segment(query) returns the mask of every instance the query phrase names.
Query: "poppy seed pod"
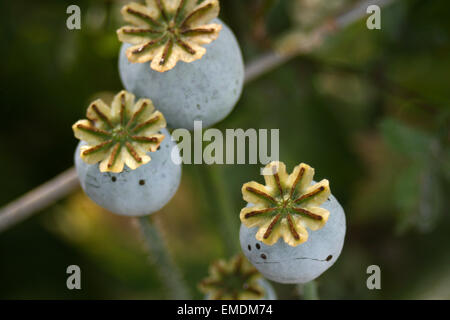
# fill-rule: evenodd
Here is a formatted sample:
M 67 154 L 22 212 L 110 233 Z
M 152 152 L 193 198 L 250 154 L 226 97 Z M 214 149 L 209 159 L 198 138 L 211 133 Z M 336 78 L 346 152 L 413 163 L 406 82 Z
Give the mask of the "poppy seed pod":
M 100 100 L 94 101 L 89 107 L 86 115 L 87 119 L 76 122 L 73 126 L 75 136 L 81 140 L 75 154 L 75 164 L 80 183 L 84 191 L 94 202 L 116 214 L 132 216 L 139 216 L 151 214 L 162 208 L 173 196 L 178 188 L 181 177 L 181 166 L 179 161 L 173 161 L 172 157 L 179 157 L 178 147 L 172 140 L 168 131 L 164 128 L 166 124 L 164 117 L 159 111 L 155 111 L 152 101 L 148 99 L 141 99 L 135 103 L 135 96 L 125 91 L 121 91 L 115 97 L 110 106 Z
M 266 185 L 262 185 L 255 182 L 246 183 L 243 187 L 244 199 L 249 203 L 241 212 L 241 218 L 240 241 L 243 252 L 252 264 L 268 279 L 282 283 L 305 283 L 315 279 L 335 263 L 342 250 L 346 231 L 345 213 L 335 197 L 331 195 L 328 181 L 324 180 L 318 183 L 313 182 L 314 169 L 305 164 L 301 164 L 295 168 L 291 175 L 287 175 L 284 163 L 274 162 L 265 167 L 269 170 L 274 169 L 273 174 L 266 175 Z
M 275 292 L 270 283 L 264 279 L 255 267 L 251 265 L 247 259 L 241 253 L 229 260 L 219 260 L 213 263 L 209 269 L 209 276 L 199 283 L 199 289 L 205 294 L 205 298 L 209 300 L 227 300 L 231 299 L 238 300 L 275 300 L 276 296 Z
M 166 117 L 169 127 L 174 128 L 185 128 L 193 131 L 195 121 L 202 121 L 203 127 L 210 127 L 224 119 L 233 109 L 241 95 L 244 81 L 244 67 L 242 55 L 237 41 L 231 30 L 217 18 L 216 23 L 221 25 L 222 29 L 217 39 L 209 44 L 205 45 L 206 53 L 201 59 L 190 63 L 180 62 L 172 69 L 163 73 L 151 69 L 147 63 L 133 63 L 128 60 L 126 53 L 131 45 L 127 44 L 122 45 L 119 60 L 119 70 L 123 85 L 128 90 L 140 97 L 150 97 Z

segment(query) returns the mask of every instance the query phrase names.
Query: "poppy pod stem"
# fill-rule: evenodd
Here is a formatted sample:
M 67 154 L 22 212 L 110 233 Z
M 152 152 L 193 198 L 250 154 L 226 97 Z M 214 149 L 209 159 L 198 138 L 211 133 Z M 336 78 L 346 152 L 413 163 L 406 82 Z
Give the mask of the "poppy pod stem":
M 147 216 L 138 218 L 138 222 L 149 251 L 151 260 L 158 272 L 171 298 L 177 300 L 184 300 L 191 299 L 190 293 L 180 272 L 169 253 L 167 245 L 163 236 L 159 228 L 150 217 Z
M 298 284 L 297 286 L 299 293 L 301 293 L 303 300 L 320 300 L 318 293 L 317 282 L 313 280 L 304 284 Z
M 206 188 L 209 211 L 217 218 L 217 222 L 226 247 L 226 251 L 229 256 L 236 254 L 239 250 L 239 238 L 237 230 L 239 230 L 239 220 L 233 215 L 234 209 L 230 195 L 225 182 L 223 169 L 217 165 L 205 165 L 200 168 L 200 174 Z

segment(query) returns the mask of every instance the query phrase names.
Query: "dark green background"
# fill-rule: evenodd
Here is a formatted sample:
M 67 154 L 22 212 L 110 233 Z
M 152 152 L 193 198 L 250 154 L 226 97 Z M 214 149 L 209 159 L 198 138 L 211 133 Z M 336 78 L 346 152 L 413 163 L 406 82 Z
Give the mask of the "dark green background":
M 448 205 L 450 169 L 449 128 L 450 82 L 450 1 L 399 0 L 382 11 L 382 31 L 369 31 L 362 20 L 333 36 L 314 54 L 300 56 L 249 84 L 234 111 L 218 128 L 280 128 L 281 158 L 290 170 L 302 161 L 316 168 L 317 179 L 329 178 L 332 190 L 346 210 L 348 225 L 346 244 L 337 264 L 318 279 L 320 297 L 333 299 L 450 298 L 450 221 Z M 70 126 L 83 116 L 88 103 L 98 96 L 107 96 L 122 89 L 117 67 L 118 43 L 115 31 L 121 24 L 119 1 L 76 1 L 82 12 L 82 30 L 73 32 L 66 28 L 66 8 L 75 1 L 17 1 L 0 2 L 1 69 L 0 76 L 1 123 L 0 128 L 0 206 L 5 204 L 70 167 L 77 142 Z M 147 263 L 145 252 L 131 222 L 102 211 L 78 192 L 0 235 L 0 299 L 133 298 L 166 298 L 165 293 L 153 267 Z M 238 241 L 239 209 L 245 205 L 239 189 L 247 181 L 259 179 L 259 166 L 230 165 L 211 167 L 184 165 L 182 184 L 175 198 L 157 217 L 173 253 L 196 298 L 202 298 L 195 284 L 206 276 L 209 263 L 232 253 Z M 236 33 L 247 62 L 267 51 L 282 35 L 296 27 L 289 15 L 289 0 L 223 0 L 221 17 Z M 382 272 L 382 290 L 372 292 L 366 288 L 366 268 L 372 264 L 380 265 Z M 66 290 L 66 266 L 78 264 L 82 270 L 82 291 Z M 278 285 L 277 289 L 281 298 L 296 298 L 294 287 Z M 223 213 L 230 217 L 236 228 L 225 235 L 220 220 Z

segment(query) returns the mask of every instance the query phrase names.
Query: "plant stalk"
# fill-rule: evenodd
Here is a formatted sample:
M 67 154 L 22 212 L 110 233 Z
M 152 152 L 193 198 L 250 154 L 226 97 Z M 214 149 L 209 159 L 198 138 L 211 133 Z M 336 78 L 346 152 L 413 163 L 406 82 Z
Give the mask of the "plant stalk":
M 302 295 L 304 300 L 320 300 L 319 297 L 318 293 L 317 282 L 313 280 L 303 285 L 302 286 Z
M 209 202 L 208 203 L 208 210 L 217 217 L 217 224 L 224 242 L 227 254 L 229 256 L 235 255 L 241 249 L 238 241 L 239 237 L 239 222 L 235 211 L 233 207 L 231 198 L 224 182 L 223 172 L 222 167 L 215 165 L 204 165 L 200 170 Z
M 167 245 L 161 232 L 156 224 L 147 216 L 138 218 L 139 224 L 150 253 L 150 258 L 157 270 L 171 298 L 175 300 L 184 300 L 191 299 L 190 293 L 180 272 L 169 253 Z

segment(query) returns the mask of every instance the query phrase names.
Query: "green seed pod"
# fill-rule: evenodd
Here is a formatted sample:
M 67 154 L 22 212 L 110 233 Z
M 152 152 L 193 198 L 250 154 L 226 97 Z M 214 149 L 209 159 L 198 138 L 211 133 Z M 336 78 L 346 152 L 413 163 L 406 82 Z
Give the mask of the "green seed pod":
M 241 253 L 228 261 L 220 260 L 212 264 L 209 271 L 209 276 L 202 281 L 199 285 L 199 289 L 205 294 L 207 299 L 212 300 L 276 300 L 275 292 L 269 282 L 263 278 L 256 268 L 255 269 Z

